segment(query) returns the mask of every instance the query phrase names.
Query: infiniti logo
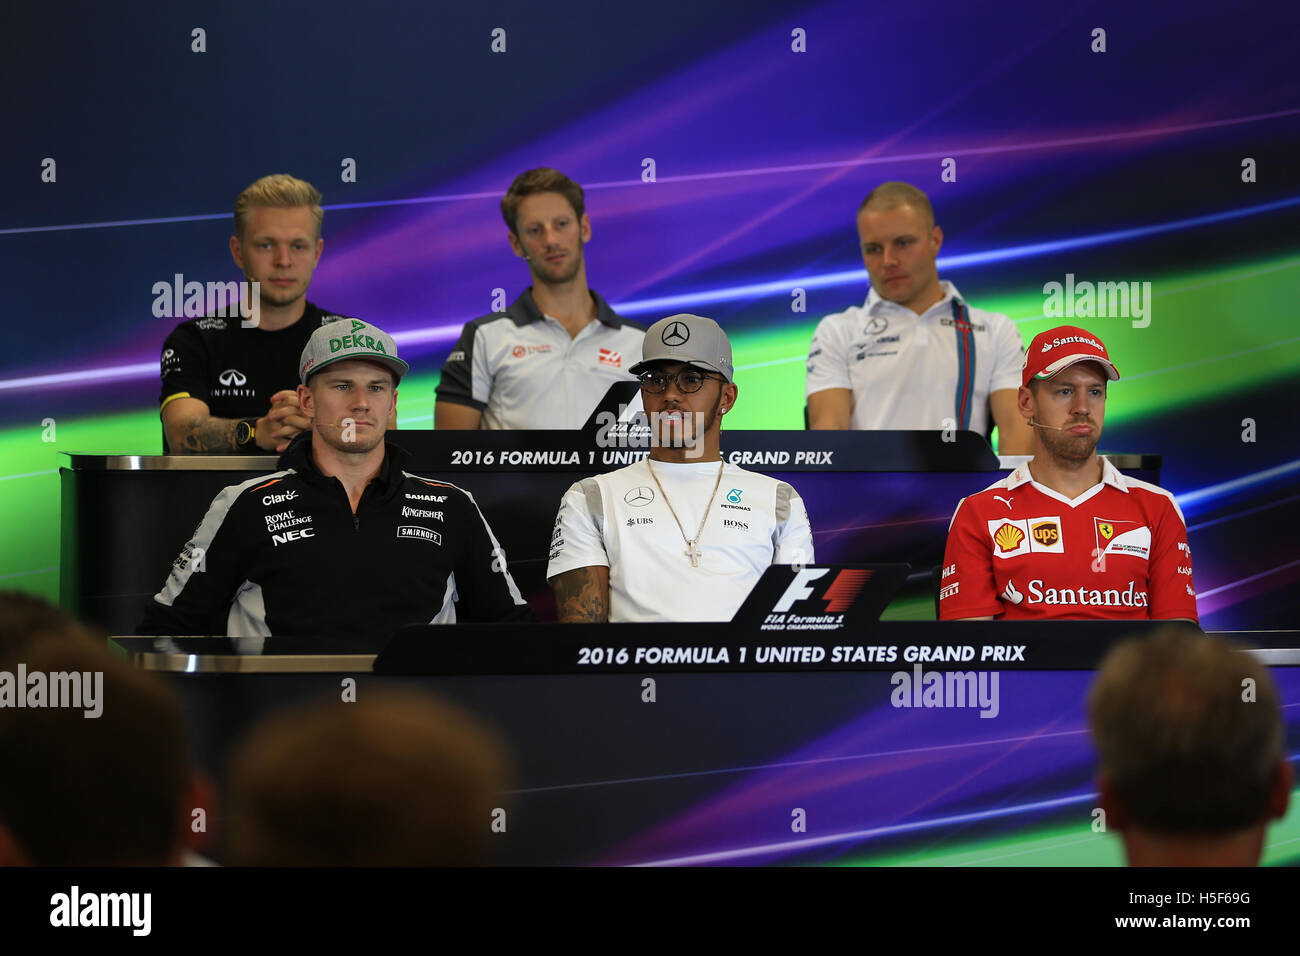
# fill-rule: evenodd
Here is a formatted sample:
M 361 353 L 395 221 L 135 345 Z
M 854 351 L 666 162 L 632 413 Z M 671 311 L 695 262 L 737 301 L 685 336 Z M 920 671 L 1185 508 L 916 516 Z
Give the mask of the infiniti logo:
M 683 344 L 689 339 L 690 333 L 689 328 L 682 322 L 678 321 L 674 321 L 662 332 L 661 339 L 664 344 L 670 346 L 675 346 Z
M 641 507 L 647 505 L 653 501 L 654 497 L 654 492 L 651 488 L 644 486 L 640 486 L 631 490 L 624 495 L 624 502 L 634 507 Z
M 234 386 L 242 386 L 246 384 L 248 378 L 241 372 L 234 369 L 227 369 L 219 375 L 219 383 L 227 387 Z

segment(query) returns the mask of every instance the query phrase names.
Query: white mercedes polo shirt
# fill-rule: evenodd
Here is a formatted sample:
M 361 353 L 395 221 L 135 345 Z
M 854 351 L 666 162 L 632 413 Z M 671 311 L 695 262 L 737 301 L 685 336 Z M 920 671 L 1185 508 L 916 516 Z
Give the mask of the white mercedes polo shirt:
M 610 567 L 610 622 L 730 621 L 766 568 L 774 564 L 813 563 L 813 544 L 805 504 L 790 484 L 722 462 L 652 463 L 662 489 L 657 486 L 646 459 L 624 468 L 577 482 L 564 494 L 557 516 L 547 572 L 548 579 L 584 566 Z M 702 554 L 697 568 L 690 565 L 685 538 L 663 497 L 666 492 L 687 536 L 694 538 L 722 467 L 722 478 L 696 546 Z
M 882 299 L 873 287 L 864 304 L 822 318 L 814 334 L 807 362 L 806 395 L 833 388 L 851 388 L 853 405 L 850 427 L 857 429 L 898 429 L 941 430 L 950 426 L 986 434 L 990 429 L 988 398 L 993 391 L 1019 388 L 1025 347 L 1019 330 L 1007 316 L 967 306 L 953 283 L 943 281 L 944 299 L 919 316 L 907 307 Z
M 591 292 L 598 316 L 573 338 L 558 320 L 540 313 L 528 289 L 503 312 L 490 314 L 468 322 L 445 364 L 436 390 L 437 400 L 466 405 L 482 411 L 481 429 L 578 429 L 584 424 L 614 382 L 635 380 L 626 370 L 641 359 L 645 326 L 618 316 L 598 294 Z

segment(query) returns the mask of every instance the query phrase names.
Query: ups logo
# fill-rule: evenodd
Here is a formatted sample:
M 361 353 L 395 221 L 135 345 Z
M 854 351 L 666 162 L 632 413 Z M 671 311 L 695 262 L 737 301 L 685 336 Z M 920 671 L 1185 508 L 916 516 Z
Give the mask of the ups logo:
M 1023 532 L 1015 526 L 1010 524 L 1003 524 L 994 535 L 994 539 L 1002 552 L 1012 551 L 1018 547 L 1024 538 Z
M 1044 546 L 1050 546 L 1056 543 L 1060 537 L 1060 532 L 1057 523 L 1048 521 L 1035 524 L 1031 527 L 1031 534 L 1034 540 Z

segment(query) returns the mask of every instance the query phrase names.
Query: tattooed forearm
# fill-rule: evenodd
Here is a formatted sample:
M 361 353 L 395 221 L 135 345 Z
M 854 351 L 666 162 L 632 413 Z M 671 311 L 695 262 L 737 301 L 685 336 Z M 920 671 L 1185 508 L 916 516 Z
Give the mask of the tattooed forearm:
M 563 623 L 607 622 L 609 617 L 609 568 L 601 566 L 590 566 L 566 572 L 555 577 L 551 582 L 556 596 L 558 619 Z
M 177 451 L 187 454 L 228 454 L 236 451 L 235 434 L 238 420 L 206 417 L 184 422 L 181 444 Z

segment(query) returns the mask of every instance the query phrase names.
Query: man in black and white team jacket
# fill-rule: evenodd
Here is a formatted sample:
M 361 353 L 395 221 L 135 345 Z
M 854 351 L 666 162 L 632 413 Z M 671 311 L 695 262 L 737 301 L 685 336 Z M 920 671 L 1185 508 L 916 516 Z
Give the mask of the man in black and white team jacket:
M 383 438 L 395 405 L 398 381 L 408 370 L 391 337 L 374 326 L 352 318 L 324 326 L 313 334 L 302 354 L 297 398 L 313 425 L 287 448 L 279 460 L 280 471 L 231 486 L 219 493 L 148 608 L 138 631 L 147 634 L 225 633 L 231 636 L 385 636 L 406 624 L 528 620 L 534 617 L 507 569 L 503 552 L 471 494 L 454 485 L 422 478 L 402 469 L 408 454 Z

